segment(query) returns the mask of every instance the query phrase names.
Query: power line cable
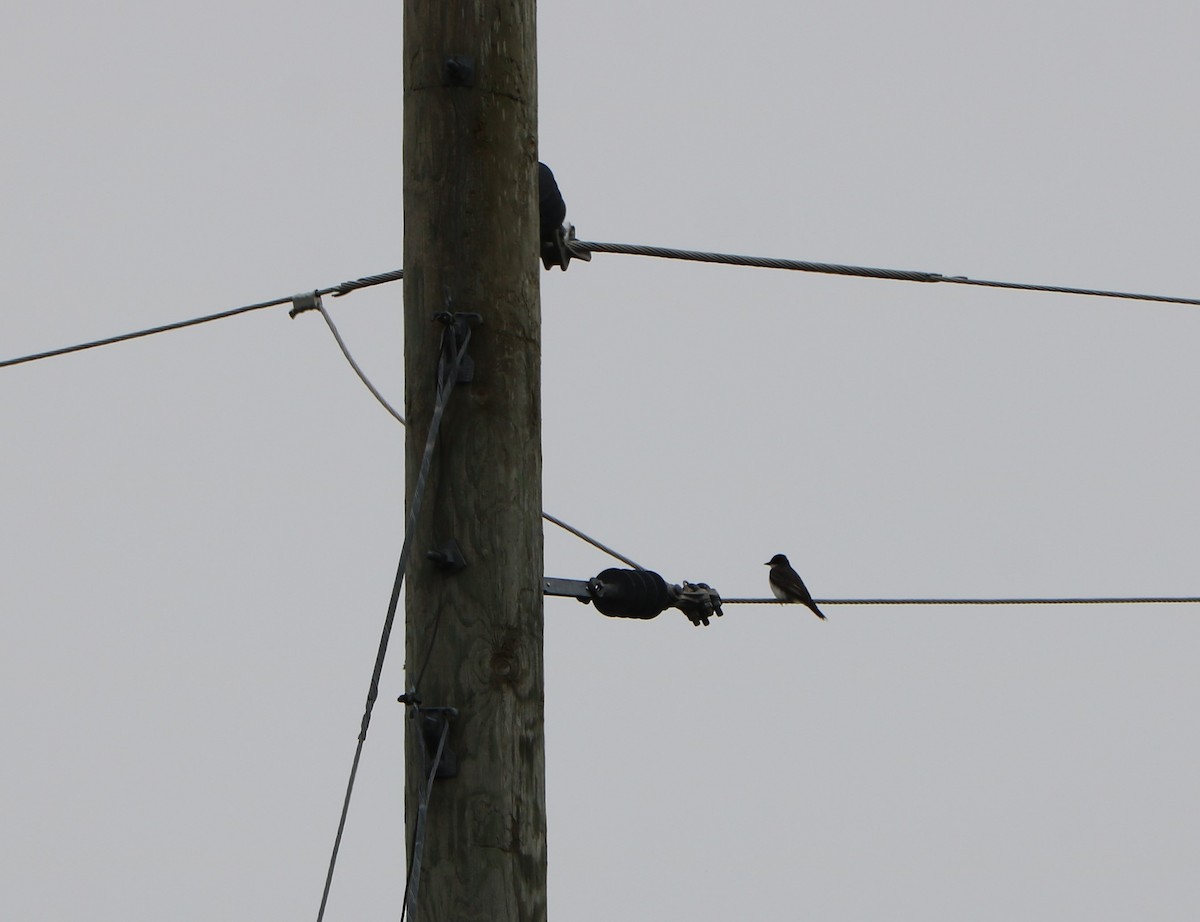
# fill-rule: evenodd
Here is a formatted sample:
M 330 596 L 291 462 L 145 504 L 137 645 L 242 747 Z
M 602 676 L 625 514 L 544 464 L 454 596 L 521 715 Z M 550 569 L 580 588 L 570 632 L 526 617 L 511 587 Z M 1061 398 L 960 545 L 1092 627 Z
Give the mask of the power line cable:
M 742 266 L 926 283 L 942 283 L 1080 295 L 1200 306 L 1200 299 L 1145 294 L 1099 289 L 974 279 L 963 276 L 949 276 L 934 272 L 889 269 L 720 253 L 631 244 L 584 241 L 572 239 L 567 241 L 568 248 L 576 255 L 599 253 L 621 254 Z
M 991 606 L 1012 605 L 1071 605 L 1162 604 L 1189 604 L 1200 603 L 1200 597 L 1075 597 L 1071 598 L 869 598 L 819 599 L 814 601 L 820 605 L 873 606 L 896 605 L 927 605 L 960 606 L 985 605 Z M 722 598 L 722 605 L 753 604 L 789 604 L 789 601 L 772 598 Z
M 293 298 L 287 297 L 231 309 L 212 314 L 92 341 L 0 361 L 0 368 L 7 367 L 100 347 L 223 319 L 240 314 L 290 303 Z
M 596 253 L 630 255 L 762 268 L 767 268 L 846 276 L 927 283 L 940 283 L 1013 290 L 1019 290 L 1200 306 L 1200 299 L 1070 286 L 977 279 L 919 270 L 902 270 L 769 257 L 751 256 L 643 245 L 579 240 L 571 238 L 564 242 L 573 255 L 583 257 Z M 209 322 L 240 314 L 293 302 L 294 297 L 285 297 L 98 340 L 0 361 L 2 368 L 104 346 Z M 403 279 L 403 269 L 344 282 L 312 293 L 317 296 L 329 294 L 339 298 L 356 290 Z
M 211 314 L 91 341 L 0 361 L 0 368 L 8 367 L 114 344 L 228 318 L 234 316 L 295 302 L 295 295 L 238 307 Z M 360 289 L 398 280 L 403 277 L 403 270 L 396 271 L 357 279 L 312 292 L 315 296 L 328 295 L 340 297 Z

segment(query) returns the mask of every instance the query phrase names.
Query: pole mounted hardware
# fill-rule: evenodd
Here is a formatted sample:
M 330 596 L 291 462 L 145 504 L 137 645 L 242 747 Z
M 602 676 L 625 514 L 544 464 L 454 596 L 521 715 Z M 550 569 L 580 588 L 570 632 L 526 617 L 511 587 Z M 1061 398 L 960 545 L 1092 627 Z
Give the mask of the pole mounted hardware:
M 549 270 L 556 266 L 565 272 L 572 258 L 584 261 L 591 261 L 592 256 L 591 251 L 572 245 L 576 240 L 576 230 L 572 224 L 568 223 L 554 229 L 552 233 L 542 244 L 541 256 L 544 267 Z
M 572 257 L 590 261 L 591 253 L 585 250 L 581 252 L 571 248 L 570 243 L 576 239 L 573 226 L 565 220 L 567 211 L 565 201 L 552 171 L 548 165 L 539 160 L 538 167 L 539 222 L 539 244 L 541 257 L 544 267 L 549 270 L 558 265 L 565 272 Z
M 468 55 L 447 55 L 444 60 L 443 73 L 443 85 L 449 87 L 473 87 L 475 83 L 476 70 L 474 58 Z
M 416 719 L 421 740 L 423 759 L 423 772 L 427 777 L 420 791 L 410 862 L 410 869 L 405 891 L 405 911 L 410 920 L 416 920 L 422 860 L 424 850 L 429 799 L 435 780 L 455 778 L 458 772 L 457 758 L 447 744 L 450 730 L 449 718 L 458 716 L 457 709 L 450 707 L 435 707 L 423 709 L 419 706 L 419 699 L 414 691 L 401 696 L 398 700 L 413 708 L 412 716 Z
M 432 768 L 433 776 L 437 781 L 456 777 L 458 773 L 457 757 L 448 744 L 450 719 L 458 716 L 457 709 L 450 707 L 434 707 L 428 708 L 416 706 L 414 712 L 426 754 L 426 765 Z M 440 746 L 441 750 L 440 759 L 437 754 Z
M 650 620 L 668 608 L 679 608 L 695 626 L 709 626 L 710 618 L 722 616 L 720 594 L 707 584 L 684 582 L 679 585 L 668 584 L 662 576 L 654 571 L 610 568 L 588 581 L 557 578 L 543 578 L 543 590 L 545 595 L 575 598 L 586 604 L 591 603 L 603 614 L 610 617 Z
M 428 551 L 426 556 L 437 568 L 451 573 L 460 571 L 467 566 L 467 562 L 459 545 L 455 539 L 451 538 L 441 544 L 438 548 Z
M 320 293 L 316 290 L 309 292 L 305 292 L 295 295 L 291 298 L 293 306 L 289 312 L 289 317 L 293 319 L 300 313 L 311 310 L 319 310 L 322 305 L 322 301 Z
M 483 320 L 480 313 L 440 311 L 434 315 L 434 319 L 445 326 L 437 372 L 439 388 L 449 383 L 446 379 L 447 370 L 457 367 L 457 373 L 454 383 L 470 383 L 474 377 L 474 360 L 465 350 L 470 339 L 473 325 L 482 324 Z

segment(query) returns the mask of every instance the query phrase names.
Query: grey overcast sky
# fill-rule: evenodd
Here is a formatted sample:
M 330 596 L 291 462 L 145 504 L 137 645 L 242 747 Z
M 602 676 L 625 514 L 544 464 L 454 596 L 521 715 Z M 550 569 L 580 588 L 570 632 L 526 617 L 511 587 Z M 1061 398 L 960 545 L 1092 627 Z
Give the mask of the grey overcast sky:
M 0 740 L 0 914 L 11 920 L 290 920 L 314 917 L 403 529 L 402 431 L 358 383 L 316 314 L 289 320 L 286 307 L 0 372 Z M 610 621 L 568 599 L 546 601 L 547 749 L 551 919 L 586 922 L 620 919 L 1193 920 L 1200 902 L 1198 607 L 827 608 L 827 624 L 802 609 L 738 606 L 705 630 L 672 612 L 646 624 Z M 709 582 L 729 597 L 766 595 L 766 559 L 787 552 L 817 597 L 1198 595 L 1200 308 L 811 275 L 600 256 L 543 277 L 545 507 L 671 579 Z M 675 0 L 542 3 L 540 10 L 540 142 L 582 237 L 932 271 L 952 275 L 1200 296 L 1195 240 L 1200 185 L 1195 2 L 1070 0 L 695 4 Z M 8 357 L 185 318 L 399 267 L 401 258 L 401 3 L 7 1 L 0 8 L 3 142 L 0 356 Z M 392 649 L 326 918 L 395 919 L 403 886 L 401 707 L 403 649 Z M 354 353 L 384 393 L 402 399 L 401 287 L 393 284 L 328 303 Z M 559 530 L 547 531 L 546 574 L 589 578 L 612 561 Z

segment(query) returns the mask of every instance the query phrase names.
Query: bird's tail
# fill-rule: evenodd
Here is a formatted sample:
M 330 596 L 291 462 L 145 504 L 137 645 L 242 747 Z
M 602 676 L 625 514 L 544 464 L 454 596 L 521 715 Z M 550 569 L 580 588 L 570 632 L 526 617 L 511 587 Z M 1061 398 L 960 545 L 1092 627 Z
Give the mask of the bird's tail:
M 827 620 L 826 616 L 821 612 L 815 603 L 810 603 L 808 606 L 813 612 L 817 617 L 824 621 Z

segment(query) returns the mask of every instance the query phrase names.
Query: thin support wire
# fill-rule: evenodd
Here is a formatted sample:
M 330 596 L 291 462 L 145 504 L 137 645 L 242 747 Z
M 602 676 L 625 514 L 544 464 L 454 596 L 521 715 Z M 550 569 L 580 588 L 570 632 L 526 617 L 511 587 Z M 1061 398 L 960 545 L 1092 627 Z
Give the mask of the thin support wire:
M 542 512 L 542 518 L 556 525 L 636 570 L 646 569 L 628 557 L 607 546 L 565 522 L 548 513 Z
M 335 324 L 323 305 L 318 304 L 317 308 L 324 319 L 335 339 L 342 353 L 359 378 L 377 400 L 402 426 L 406 424 L 404 417 L 398 412 L 373 384 L 362 370 L 349 351 Z
M 961 276 L 944 276 L 937 280 L 944 283 L 1015 290 L 1021 290 L 1079 295 L 1164 303 L 1170 303 L 1195 306 L 1200 304 L 1200 299 L 1096 289 L 1062 286 L 1021 283 L 974 279 Z

